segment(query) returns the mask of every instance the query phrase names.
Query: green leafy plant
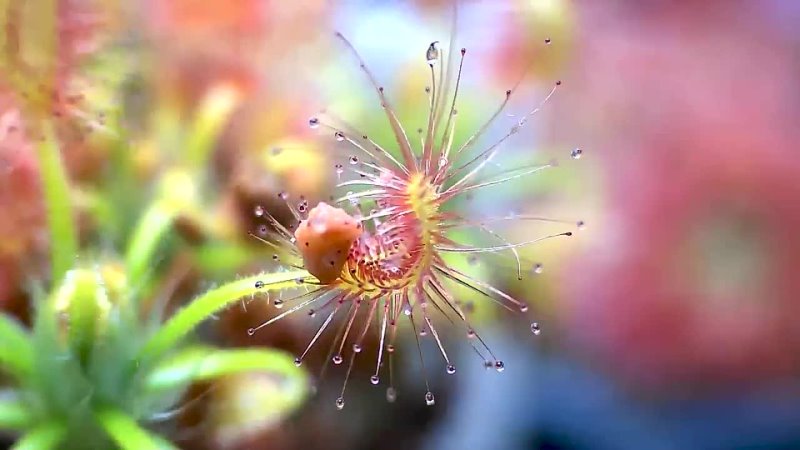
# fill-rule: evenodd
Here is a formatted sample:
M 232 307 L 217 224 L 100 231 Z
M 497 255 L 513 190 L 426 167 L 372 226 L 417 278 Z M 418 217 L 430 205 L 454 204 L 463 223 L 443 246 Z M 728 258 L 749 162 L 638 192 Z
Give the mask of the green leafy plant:
M 296 279 L 308 276 L 306 271 L 288 271 L 270 274 L 262 273 L 218 286 L 197 297 L 166 319 L 162 302 L 148 307 L 141 290 L 160 240 L 166 235 L 177 211 L 169 196 L 159 196 L 136 223 L 122 258 L 96 261 L 79 251 L 67 177 L 55 137 L 51 131 L 37 148 L 51 240 L 51 277 L 49 290 L 42 282 L 34 290 L 33 324 L 28 330 L 11 316 L 0 314 L 0 372 L 6 373 L 10 386 L 0 391 L 0 428 L 21 434 L 14 450 L 65 448 L 108 448 L 111 443 L 122 449 L 140 450 L 176 448 L 168 440 L 147 429 L 148 419 L 176 407 L 185 389 L 193 382 L 212 380 L 222 376 L 254 371 L 269 373 L 284 380 L 283 396 L 274 406 L 288 412 L 300 404 L 307 392 L 307 378 L 290 355 L 271 349 L 221 349 L 187 342 L 198 325 L 215 313 L 235 302 L 271 291 L 295 286 Z

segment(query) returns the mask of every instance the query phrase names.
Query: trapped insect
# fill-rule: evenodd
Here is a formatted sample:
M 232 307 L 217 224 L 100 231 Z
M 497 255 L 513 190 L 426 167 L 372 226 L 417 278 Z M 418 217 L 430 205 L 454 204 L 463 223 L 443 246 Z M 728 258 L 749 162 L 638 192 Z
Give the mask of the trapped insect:
M 305 198 L 295 205 L 287 193 L 280 193 L 299 223 L 294 233 L 259 206 L 255 215 L 262 217 L 277 233 L 263 233 L 259 239 L 287 255 L 286 264 L 304 268 L 312 275 L 297 282 L 310 290 L 290 300 L 275 300 L 275 306 L 288 309 L 249 330 L 250 334 L 306 307 L 311 315 L 325 318 L 296 362 L 299 366 L 337 317 L 344 316 L 327 358 L 335 365 L 342 364 L 348 356 L 347 374 L 335 406 L 342 410 L 348 380 L 356 357 L 363 351 L 365 339 L 372 328 L 377 329 L 379 342 L 371 384 L 380 384 L 382 372 L 388 372 L 387 400 L 394 401 L 397 395 L 392 378 L 392 360 L 400 326 L 406 320 L 416 340 L 421 360 L 420 335 L 430 335 L 438 346 L 447 374 L 457 372 L 432 317 L 434 311 L 463 326 L 469 342 L 487 366 L 503 372 L 505 366 L 471 325 L 468 311 L 454 295 L 451 288 L 461 286 L 512 311 L 527 312 L 527 304 L 498 288 L 447 263 L 443 256 L 449 252 L 469 255 L 507 251 L 515 258 L 518 277 L 523 277 L 518 248 L 548 239 L 571 236 L 572 230 L 512 243 L 490 229 L 490 223 L 510 220 L 560 223 L 571 228 L 584 226 L 582 221 L 565 221 L 529 215 L 516 215 L 473 220 L 445 205 L 470 192 L 514 180 L 557 166 L 556 162 L 517 168 L 486 179 L 480 179 L 505 142 L 519 131 L 554 94 L 562 83 L 557 80 L 540 104 L 517 119 L 505 135 L 487 147 L 475 150 L 479 140 L 502 114 L 519 83 L 506 92 L 501 104 L 485 123 L 461 145 L 453 144 L 458 118 L 458 95 L 467 49 L 455 50 L 452 38 L 448 49 L 441 48 L 437 40 L 421 51 L 429 76 L 427 125 L 418 144 L 411 142 L 385 91 L 352 44 L 340 32 L 335 35 L 353 55 L 377 95 L 395 139 L 394 153 L 342 120 L 326 114 L 309 118 L 308 126 L 330 135 L 353 150 L 348 163 L 334 167 L 340 178 L 346 167 L 358 177 L 337 183 L 344 195 L 311 207 Z M 499 241 L 499 245 L 481 247 L 462 244 L 454 240 L 451 231 L 466 227 L 479 230 Z M 432 406 L 436 401 L 425 377 L 425 402 Z M 531 333 L 541 334 L 539 323 L 531 322 Z M 359 311 L 367 310 L 362 324 L 355 321 Z M 572 150 L 572 158 L 578 159 L 583 151 Z M 362 206 L 368 202 L 376 207 L 368 210 Z M 539 264 L 532 272 L 542 272 Z

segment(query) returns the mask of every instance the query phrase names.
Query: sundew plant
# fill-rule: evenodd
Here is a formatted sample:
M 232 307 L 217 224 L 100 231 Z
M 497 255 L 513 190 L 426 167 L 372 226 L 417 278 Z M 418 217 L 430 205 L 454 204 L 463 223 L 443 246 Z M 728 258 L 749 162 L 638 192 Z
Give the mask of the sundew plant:
M 312 206 L 305 198 L 295 201 L 289 192 L 280 193 L 298 223 L 286 227 L 260 206 L 254 212 L 265 220 L 257 237 L 277 251 L 275 257 L 299 272 L 295 281 L 306 289 L 294 298 L 273 300 L 283 311 L 247 332 L 252 333 L 301 310 L 323 319 L 306 348 L 294 361 L 299 366 L 329 327 L 337 330 L 326 360 L 338 365 L 347 362 L 347 375 L 335 404 L 338 409 L 344 408 L 347 380 L 370 332 L 377 333 L 379 342 L 371 384 L 380 384 L 382 375 L 388 373 L 387 400 L 394 401 L 397 393 L 392 381 L 392 361 L 400 326 L 409 326 L 419 348 L 420 336 L 431 336 L 438 348 L 447 374 L 456 372 L 440 332 L 441 324 L 433 318 L 442 318 L 464 328 L 469 341 L 486 366 L 503 372 L 505 365 L 470 323 L 469 313 L 455 293 L 455 288 L 467 290 L 514 312 L 527 313 L 527 303 L 445 261 L 448 254 L 476 255 L 505 252 L 515 260 L 518 277 L 523 278 L 518 249 L 548 239 L 572 236 L 572 230 L 584 226 L 582 221 L 559 220 L 523 214 L 475 219 L 451 206 L 461 197 L 556 167 L 557 161 L 486 175 L 497 155 L 556 92 L 562 83 L 556 80 L 542 102 L 515 119 L 506 133 L 489 145 L 478 147 L 481 138 L 494 123 L 507 117 L 503 114 L 519 83 L 507 91 L 496 110 L 466 141 L 457 144 L 454 138 L 458 124 L 459 91 L 468 49 L 457 49 L 452 36 L 447 48 L 440 47 L 438 40 L 419 50 L 420 62 L 428 74 L 426 127 L 412 137 L 400 122 L 388 94 L 349 40 L 338 31 L 335 36 L 353 56 L 378 99 L 395 141 L 385 147 L 340 118 L 326 112 L 309 118 L 308 125 L 351 149 L 345 164 L 337 164 L 339 196 Z M 492 223 L 514 220 L 562 223 L 565 231 L 511 243 L 492 230 Z M 475 246 L 458 242 L 453 233 L 466 228 L 480 231 L 498 243 L 490 246 Z M 425 374 L 425 401 L 429 405 L 436 403 Z M 532 334 L 540 334 L 539 324 L 531 321 Z M 575 148 L 570 157 L 579 159 L 583 151 Z M 419 351 L 423 373 L 427 366 Z M 259 287 L 268 287 L 266 280 L 257 282 Z

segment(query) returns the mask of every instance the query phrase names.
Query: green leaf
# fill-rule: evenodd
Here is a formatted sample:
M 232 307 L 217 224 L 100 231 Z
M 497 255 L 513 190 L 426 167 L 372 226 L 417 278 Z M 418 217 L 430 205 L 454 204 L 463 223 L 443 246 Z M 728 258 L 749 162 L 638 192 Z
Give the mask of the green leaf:
M 55 448 L 62 441 L 66 434 L 67 428 L 62 422 L 46 422 L 32 429 L 21 437 L 10 450 L 49 450 Z
M 296 286 L 296 280 L 309 278 L 309 274 L 304 269 L 270 274 L 262 273 L 231 282 L 210 290 L 196 298 L 186 306 L 166 321 L 162 327 L 147 341 L 140 353 L 140 359 L 155 359 L 167 352 L 201 323 L 216 312 L 245 297 L 254 296 L 265 291 L 285 289 Z
M 162 438 L 151 433 L 138 425 L 138 423 L 130 416 L 118 410 L 107 407 L 101 407 L 95 414 L 96 419 L 121 450 L 172 450 L 177 448 Z
M 24 380 L 31 373 L 33 365 L 33 347 L 30 336 L 27 332 L 16 320 L 5 314 L 0 314 L 0 366 L 8 372 L 16 377 L 20 380 Z
M 146 388 L 155 391 L 165 390 L 184 387 L 191 382 L 211 380 L 222 376 L 246 372 L 261 372 L 278 375 L 294 386 L 293 391 L 302 393 L 306 385 L 306 378 L 305 371 L 295 365 L 293 357 L 285 352 L 268 349 L 234 349 L 228 350 L 203 347 L 194 347 L 183 351 L 156 366 L 148 375 L 146 379 Z
M 198 168 L 203 166 L 207 161 L 212 149 L 229 117 L 241 100 L 240 93 L 234 88 L 230 86 L 218 86 L 210 91 L 203 100 L 197 112 L 193 123 L 188 133 L 188 140 L 186 144 L 187 160 L 194 167 Z
M 50 127 L 45 125 L 45 138 L 37 147 L 37 153 L 50 235 L 51 263 L 51 278 L 54 283 L 58 283 L 69 269 L 73 266 L 78 247 L 76 230 L 73 216 L 69 182 L 54 133 Z
M 14 399 L 0 399 L 0 429 L 13 430 L 19 430 L 29 427 L 33 422 L 33 416 L 29 409 L 26 406 L 26 405 L 17 399 L 13 398 Z
M 152 268 L 154 256 L 156 250 L 165 233 L 170 229 L 175 217 L 175 212 L 170 210 L 163 202 L 156 202 L 149 207 L 137 224 L 129 243 L 125 258 L 127 273 L 130 287 L 141 288 L 140 284 Z

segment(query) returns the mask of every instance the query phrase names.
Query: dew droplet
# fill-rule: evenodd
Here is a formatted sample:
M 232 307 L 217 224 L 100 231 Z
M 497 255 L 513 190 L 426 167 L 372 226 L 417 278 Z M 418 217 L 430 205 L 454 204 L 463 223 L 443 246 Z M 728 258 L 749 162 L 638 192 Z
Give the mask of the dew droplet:
M 344 133 L 343 133 L 340 131 L 336 131 L 334 134 L 336 141 L 340 142 L 344 141 L 345 137 Z
M 425 397 L 426 405 L 431 406 L 435 404 L 435 400 L 434 396 L 432 392 L 428 391 L 425 395 Z
M 341 364 L 343 361 L 343 359 L 341 355 L 336 355 L 332 357 L 332 362 L 337 365 Z
M 342 164 L 337 164 L 334 166 L 337 174 L 337 175 L 341 175 L 344 171 L 343 166 Z
M 372 375 L 370 378 L 370 380 L 371 384 L 375 385 L 379 384 L 379 377 L 376 375 Z
M 470 339 L 474 339 L 476 336 L 476 334 L 474 330 L 470 329 L 467 332 L 467 338 Z
M 404 315 L 409 316 L 412 314 L 412 309 L 410 305 L 406 305 L 403 310 Z
M 318 118 L 314 117 L 313 117 L 309 119 L 308 123 L 310 128 L 314 129 L 318 127 L 320 123 Z
M 268 229 L 266 225 L 263 224 L 258 227 L 258 233 L 263 236 L 264 235 L 266 235 L 268 231 Z
M 440 168 L 444 167 L 447 163 L 448 161 L 446 157 L 443 156 L 439 158 L 438 163 L 438 167 Z
M 297 356 L 294 360 L 294 365 L 298 367 L 301 366 L 302 362 L 302 360 L 298 357 Z
M 253 328 L 248 328 L 247 333 L 249 336 L 253 336 L 255 333 L 255 329 Z
M 392 353 L 396 350 L 395 349 L 394 345 L 390 344 L 386 346 L 386 350 L 388 353 Z
M 583 151 L 581 148 L 576 148 L 572 150 L 570 154 L 573 159 L 579 159 L 582 157 Z
M 338 397 L 335 402 L 336 406 L 336 407 L 338 410 L 342 410 L 344 407 L 345 403 L 343 397 Z
M 523 313 L 527 312 L 529 308 L 528 305 L 526 305 L 524 304 L 520 306 L 519 309 L 520 312 Z
M 429 65 L 433 65 L 438 61 L 440 53 L 437 45 L 439 41 L 433 41 L 429 46 L 426 52 L 426 59 Z
M 358 163 L 359 161 L 357 156 L 353 155 L 354 156 L 350 156 L 349 160 L 350 164 L 354 165 Z
M 313 309 L 309 309 L 308 312 L 308 316 L 313 317 L 317 316 L 316 315 L 316 311 Z
M 504 362 L 500 360 L 498 360 L 494 362 L 494 366 L 498 373 L 499 372 L 503 372 L 505 369 Z
M 254 208 L 254 215 L 257 217 L 262 217 L 264 214 L 264 210 L 262 206 L 260 205 L 256 205 Z
M 576 225 L 578 229 L 579 230 L 585 230 L 586 226 L 585 221 L 581 220 L 580 219 L 577 223 L 576 221 Z
M 285 191 L 281 191 L 278 195 L 279 198 L 283 200 L 287 200 L 289 198 L 289 194 Z
M 446 372 L 449 374 L 455 374 L 456 370 L 455 366 L 451 364 L 448 364 L 446 368 Z
M 257 289 L 262 289 L 265 285 L 265 283 L 264 282 L 259 280 L 254 283 L 254 287 Z
M 361 345 L 357 344 L 353 344 L 353 350 L 355 353 L 359 353 L 363 350 L 362 349 Z
M 536 322 L 532 322 L 530 326 L 531 332 L 535 335 L 540 335 L 541 333 L 540 325 Z
M 386 398 L 389 403 L 392 403 L 396 401 L 397 395 L 396 391 L 393 387 L 389 387 L 386 391 Z
M 427 336 L 427 331 L 424 327 L 422 328 L 421 328 L 418 335 L 422 337 Z
M 552 42 L 550 38 L 545 38 L 544 43 L 549 45 Z
M 277 254 L 273 254 L 272 259 L 273 261 L 277 261 L 279 260 L 279 256 Z
M 537 263 L 533 266 L 532 270 L 535 274 L 539 274 L 543 273 L 543 266 L 541 263 Z

